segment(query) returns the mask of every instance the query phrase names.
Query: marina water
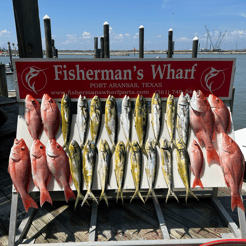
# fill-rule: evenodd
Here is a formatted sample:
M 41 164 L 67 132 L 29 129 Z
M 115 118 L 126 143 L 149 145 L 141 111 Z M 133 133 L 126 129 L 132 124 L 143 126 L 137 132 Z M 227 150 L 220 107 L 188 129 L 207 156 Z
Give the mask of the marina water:
M 198 53 L 198 58 L 236 58 L 236 70 L 234 82 L 235 92 L 233 111 L 233 122 L 235 130 L 241 129 L 246 127 L 246 68 L 246 55 L 234 54 L 203 54 L 199 55 Z M 93 55 L 59 55 L 59 58 L 70 58 L 74 59 L 79 58 L 93 58 Z M 8 86 L 8 90 L 15 90 L 14 75 L 8 75 L 7 78 Z M 147 58 L 154 58 L 158 57 L 163 58 L 167 58 L 166 54 L 145 54 L 144 57 Z M 173 58 L 191 58 L 191 54 L 174 54 Z M 138 58 L 138 54 L 135 55 L 131 54 L 128 56 L 111 56 L 111 58 Z M 0 56 L 0 62 L 5 64 L 9 62 L 9 57 Z

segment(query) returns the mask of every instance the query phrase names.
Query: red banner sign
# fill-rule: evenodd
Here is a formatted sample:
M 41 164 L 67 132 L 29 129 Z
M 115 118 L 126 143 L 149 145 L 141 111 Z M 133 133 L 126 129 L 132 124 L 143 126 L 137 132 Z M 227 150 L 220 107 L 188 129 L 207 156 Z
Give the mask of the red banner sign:
M 182 91 L 191 95 L 193 90 L 202 90 L 207 97 L 211 92 L 222 99 L 231 99 L 235 69 L 235 59 L 78 59 L 74 60 L 68 59 L 14 59 L 14 64 L 17 78 L 18 100 L 23 101 L 28 93 L 38 99 L 42 99 L 43 94 L 47 93 L 54 99 L 61 99 L 64 93 L 69 94 L 72 99 L 76 99 L 81 95 L 91 99 L 96 94 L 102 99 L 106 99 L 108 95 L 112 95 L 116 98 L 122 98 L 128 94 L 132 99 L 136 98 L 139 93 L 146 98 L 151 98 L 154 93 L 159 93 L 163 99 L 167 98 L 169 94 L 173 94 L 177 98 Z

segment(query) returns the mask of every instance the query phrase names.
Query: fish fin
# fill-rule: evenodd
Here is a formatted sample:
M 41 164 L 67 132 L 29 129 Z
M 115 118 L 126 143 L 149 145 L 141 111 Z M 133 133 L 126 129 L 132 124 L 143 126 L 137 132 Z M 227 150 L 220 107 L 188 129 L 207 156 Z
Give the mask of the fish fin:
M 212 138 L 212 142 L 215 143 L 216 141 L 216 132 L 215 123 L 214 125 L 213 134 Z
M 158 200 L 154 191 L 152 188 L 150 188 L 146 197 L 145 202 L 146 202 L 150 194 L 151 192 L 152 194 L 152 195 L 158 205 Z
M 187 203 L 188 195 L 190 194 L 199 201 L 199 200 L 195 194 L 189 189 L 188 192 L 186 199 L 186 203 Z
M 219 164 L 220 162 L 219 157 L 217 152 L 216 151 L 214 147 L 207 149 L 207 161 L 209 166 L 211 166 L 210 162 L 214 159 L 214 160 L 218 161 Z
M 165 202 L 166 204 L 171 193 L 171 189 L 169 187 L 168 192 L 166 198 L 166 200 Z
M 118 203 L 118 200 L 120 194 L 122 201 L 122 205 L 124 202 L 123 197 L 123 193 L 121 187 L 119 187 L 117 193 L 116 199 L 116 203 Z
M 165 200 L 166 204 L 170 195 L 171 193 L 177 201 L 179 204 L 179 202 L 178 198 L 174 192 L 170 187 L 168 190 L 168 192 L 166 198 L 166 202 Z
M 145 203 L 143 198 L 139 190 L 136 190 L 131 199 L 130 202 L 131 203 L 134 198 L 138 195 L 139 197 L 143 202 L 144 203 Z
M 102 192 L 99 199 L 100 202 L 103 198 L 104 199 L 108 207 L 108 202 L 107 197 L 105 193 L 106 192 Z
M 196 188 L 194 187 L 199 186 L 204 189 L 203 185 L 200 179 L 195 177 L 192 188 Z
M 227 129 L 226 130 L 227 133 L 229 134 L 231 131 L 232 125 L 231 121 L 232 123 L 231 119 L 231 115 L 229 112 L 229 124 Z
M 48 190 L 46 189 L 42 189 L 44 190 L 40 191 L 40 206 L 42 207 L 45 202 L 49 202 L 52 206 L 53 203 L 50 195 Z
M 81 194 L 77 194 L 77 198 L 76 198 L 74 210 L 75 210 L 79 201 L 80 200 L 84 200 L 84 196 L 80 193 Z M 87 200 L 84 202 L 86 202 L 88 206 L 90 206 L 89 202 Z
M 82 207 L 84 203 L 85 203 L 89 196 L 91 196 L 96 203 L 98 204 L 98 202 L 96 198 L 93 193 L 89 190 L 88 189 L 85 197 L 81 205 Z
M 69 183 L 70 187 L 73 183 L 73 180 L 72 175 L 70 172 Z
M 231 208 L 233 212 L 236 207 L 237 207 L 241 208 L 245 213 L 245 209 L 240 195 L 239 194 L 237 195 L 232 195 L 231 198 Z
M 38 205 L 36 203 L 28 193 L 26 193 L 26 195 L 22 197 L 21 196 L 23 204 L 26 212 L 28 212 L 29 208 L 32 207 L 38 209 Z
M 74 193 L 70 187 L 68 187 L 64 189 L 64 193 L 66 202 L 68 202 L 69 198 L 71 198 L 75 200 L 76 200 L 76 197 Z

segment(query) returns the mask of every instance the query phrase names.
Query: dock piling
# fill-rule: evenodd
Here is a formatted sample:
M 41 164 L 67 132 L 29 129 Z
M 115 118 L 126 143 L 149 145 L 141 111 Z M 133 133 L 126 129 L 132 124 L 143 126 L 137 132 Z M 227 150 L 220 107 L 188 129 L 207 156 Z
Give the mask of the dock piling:
M 46 14 L 43 18 L 44 22 L 45 38 L 46 44 L 46 58 L 53 58 L 52 51 L 52 45 L 51 32 L 51 28 L 50 17 L 47 15 Z
M 139 28 L 139 58 L 144 58 L 144 26 L 141 25 Z
M 104 37 L 102 37 L 104 36 L 100 37 L 100 58 L 104 58 Z
M 172 58 L 173 52 L 173 30 L 170 28 L 168 32 L 168 47 L 167 58 Z
M 99 58 L 98 53 L 99 55 L 98 48 L 98 37 L 94 37 L 94 58 Z
M 8 90 L 7 86 L 6 71 L 5 64 L 2 64 L 1 62 L 0 67 L 0 95 L 4 97 L 8 97 Z
M 54 39 L 51 39 L 52 51 L 52 56 L 54 59 L 55 53 L 55 43 Z
M 38 0 L 21 0 L 23 1 L 16 0 L 12 0 L 15 19 L 15 23 L 18 43 L 19 57 L 22 58 L 43 58 L 42 45 L 40 27 L 39 13 L 38 4 Z
M 192 58 L 197 58 L 198 48 L 198 42 L 199 40 L 196 36 L 193 40 L 192 53 Z
M 8 43 L 8 47 L 10 59 L 10 67 L 13 72 L 12 58 L 11 47 L 10 42 L 9 41 Z
M 110 58 L 110 50 L 109 35 L 109 24 L 106 20 L 103 25 L 104 27 L 104 58 Z

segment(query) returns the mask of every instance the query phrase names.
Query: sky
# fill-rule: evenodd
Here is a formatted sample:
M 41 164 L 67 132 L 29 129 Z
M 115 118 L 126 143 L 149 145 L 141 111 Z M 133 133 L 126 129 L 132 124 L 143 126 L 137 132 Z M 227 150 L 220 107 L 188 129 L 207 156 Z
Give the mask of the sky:
M 164 50 L 168 48 L 168 29 L 173 28 L 173 39 L 175 43 L 175 50 L 186 49 L 192 49 L 192 39 L 197 36 L 199 39 L 200 48 L 206 48 L 207 38 L 206 25 L 214 45 L 221 36 L 225 33 L 220 48 L 225 50 L 232 49 L 242 49 L 246 48 L 246 0 L 208 0 L 204 1 L 194 0 L 141 0 L 126 0 L 122 1 L 112 0 L 94 0 L 90 1 L 76 0 L 38 0 L 42 43 L 42 48 L 45 49 L 45 38 L 43 16 L 48 15 L 51 20 L 51 26 L 52 36 L 55 41 L 55 45 L 58 50 L 94 50 L 94 37 L 100 38 L 103 34 L 103 22 L 108 21 L 110 29 L 110 50 L 131 50 L 139 47 L 139 26 L 144 25 L 144 40 L 145 50 Z M 7 41 L 14 43 L 16 48 L 17 39 L 12 0 L 1 1 L 0 14 L 0 47 L 7 48 Z M 208 48 L 210 48 L 210 39 L 208 43 Z

